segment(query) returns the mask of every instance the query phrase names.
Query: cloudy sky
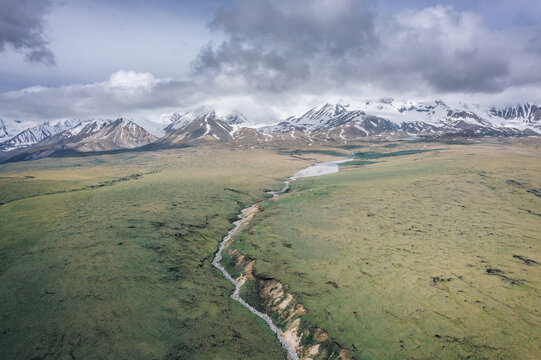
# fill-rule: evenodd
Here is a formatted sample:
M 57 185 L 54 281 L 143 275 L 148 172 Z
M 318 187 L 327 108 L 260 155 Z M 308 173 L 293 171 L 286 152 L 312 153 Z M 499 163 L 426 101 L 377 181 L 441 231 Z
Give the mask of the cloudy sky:
M 488 104 L 508 104 L 520 102 L 541 102 L 541 2 L 537 0 L 462 0 L 440 1 L 418 0 L 136 0 L 0 0 L 0 118 L 32 120 L 123 116 L 158 121 L 173 111 L 200 107 L 242 111 L 256 122 L 271 121 L 321 101 L 344 99 L 368 99 L 386 96 L 416 100 L 440 99 Z

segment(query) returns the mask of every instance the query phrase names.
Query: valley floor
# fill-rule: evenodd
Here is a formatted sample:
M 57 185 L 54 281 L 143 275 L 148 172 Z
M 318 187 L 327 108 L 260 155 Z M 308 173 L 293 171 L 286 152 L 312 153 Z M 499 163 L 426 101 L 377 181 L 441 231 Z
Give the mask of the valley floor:
M 0 359 L 285 359 L 285 352 L 266 324 L 230 298 L 234 286 L 211 264 L 218 245 L 241 209 L 265 199 L 259 211 L 230 244 L 224 264 L 238 275 L 248 272 L 250 276 L 241 295 L 258 309 L 277 308 L 269 302 L 278 289 L 292 296 L 282 310 L 301 309 L 289 320 L 276 313 L 270 314 L 285 329 L 302 313 L 297 330 L 312 332 L 300 342 L 305 348 L 328 336 L 318 355 L 364 359 L 415 358 L 539 358 L 541 337 L 541 220 L 541 151 L 537 139 L 482 142 L 468 145 L 428 143 L 361 143 L 349 146 L 234 151 L 217 146 L 107 155 L 41 159 L 37 161 L 0 165 L 0 275 Z M 272 200 L 265 191 L 281 189 L 285 179 L 315 162 L 345 159 L 357 152 L 357 159 L 343 164 L 339 173 L 292 181 L 290 191 Z

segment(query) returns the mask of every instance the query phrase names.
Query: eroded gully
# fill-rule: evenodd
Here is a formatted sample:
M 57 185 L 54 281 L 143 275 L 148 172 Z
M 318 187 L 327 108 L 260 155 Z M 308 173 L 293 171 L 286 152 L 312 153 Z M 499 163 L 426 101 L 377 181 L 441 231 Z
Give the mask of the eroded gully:
M 246 280 L 245 276 L 240 276 L 236 279 L 232 277 L 220 263 L 221 262 L 223 250 L 228 246 L 231 239 L 242 227 L 245 224 L 250 221 L 257 212 L 259 203 L 255 204 L 242 210 L 238 217 L 240 219 L 233 223 L 234 226 L 223 239 L 215 256 L 212 263 L 230 281 L 234 284 L 235 289 L 231 297 L 238 302 L 252 313 L 266 322 L 269 327 L 275 334 L 284 349 L 285 349 L 290 360 L 298 360 L 299 358 L 295 351 L 284 339 L 280 330 L 274 324 L 268 315 L 257 310 L 240 297 L 240 290 Z M 268 192 L 274 197 L 284 193 L 289 189 L 289 182 L 300 178 L 307 177 L 319 176 L 339 172 L 339 164 L 351 159 L 345 160 L 319 163 L 304 169 L 300 171 L 285 181 L 285 185 L 281 191 Z

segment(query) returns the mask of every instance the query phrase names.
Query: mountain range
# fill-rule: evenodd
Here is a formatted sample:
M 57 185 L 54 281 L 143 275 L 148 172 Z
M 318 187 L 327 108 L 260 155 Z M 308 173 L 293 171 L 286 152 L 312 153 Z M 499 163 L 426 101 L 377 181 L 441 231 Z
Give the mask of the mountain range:
M 56 153 L 68 151 L 85 152 L 136 148 L 152 144 L 151 148 L 193 145 L 204 143 L 230 143 L 235 146 L 249 145 L 253 146 L 264 143 L 305 144 L 334 141 L 343 142 L 359 140 L 368 137 L 415 137 L 436 138 L 454 136 L 478 137 L 483 136 L 532 136 L 541 134 L 541 106 L 526 104 L 509 107 L 485 107 L 463 104 L 451 107 L 442 101 L 426 102 L 400 102 L 390 98 L 362 102 L 354 105 L 328 103 L 311 109 L 301 115 L 291 116 L 276 124 L 256 128 L 250 127 L 248 119 L 239 112 L 218 115 L 215 111 L 174 113 L 170 116 L 169 123 L 163 128 L 165 135 L 159 139 L 132 121 L 122 118 L 115 120 L 69 120 L 43 123 L 27 128 L 10 138 L 6 124 L 0 119 L 0 140 L 9 138 L 0 143 L 0 159 L 19 160 L 35 159 Z
M 271 133 L 283 133 L 295 129 L 304 132 L 323 132 L 328 131 L 335 132 L 339 131 L 345 139 L 350 140 L 361 137 L 376 135 L 386 132 L 399 131 L 411 135 L 439 136 L 448 135 L 483 136 L 487 135 L 502 136 L 529 135 L 541 133 L 541 108 L 534 105 L 517 106 L 516 108 L 497 108 L 483 109 L 479 107 L 464 105 L 460 108 L 453 108 L 440 101 L 432 103 L 406 103 L 396 102 L 391 99 L 382 99 L 375 101 L 368 101 L 354 107 L 349 105 L 333 104 L 327 104 L 311 109 L 302 115 L 290 117 L 276 125 L 263 128 L 260 130 Z
M 154 142 L 158 139 L 138 125 L 129 120 L 122 118 L 113 121 L 109 120 L 102 120 L 84 121 L 79 123 L 73 127 L 48 137 L 36 144 L 31 146 L 17 149 L 8 153 L 4 160 L 16 161 L 37 159 L 59 153 L 72 151 L 81 152 L 108 151 L 122 149 L 131 149 L 143 146 Z

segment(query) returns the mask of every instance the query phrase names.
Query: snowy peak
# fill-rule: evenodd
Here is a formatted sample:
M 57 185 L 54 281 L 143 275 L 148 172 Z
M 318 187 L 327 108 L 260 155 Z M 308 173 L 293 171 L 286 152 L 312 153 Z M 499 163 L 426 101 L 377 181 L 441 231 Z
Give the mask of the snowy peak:
M 320 107 L 313 108 L 304 114 L 298 117 L 291 117 L 280 123 L 274 126 L 267 127 L 260 129 L 267 134 L 290 133 L 297 138 L 299 136 L 294 133 L 306 133 L 325 138 L 341 140 L 351 140 L 397 130 L 400 127 L 389 120 L 382 117 L 372 115 L 368 115 L 362 110 L 358 109 L 352 109 L 349 105 L 335 104 L 331 104 L 327 103 Z
M 164 128 L 165 134 L 170 133 L 183 127 L 203 117 L 212 115 L 217 119 L 226 123 L 227 124 L 235 126 L 241 125 L 246 123 L 247 121 L 246 117 L 240 112 L 235 112 L 229 113 L 223 116 L 218 116 L 215 111 L 208 111 L 204 112 L 198 111 L 189 111 L 181 114 L 179 113 L 173 113 L 170 118 L 171 123 Z
M 347 109 L 348 105 L 334 104 L 327 103 L 320 107 L 315 107 L 310 110 L 301 116 L 300 119 L 307 119 L 315 121 L 319 121 L 332 118 L 344 113 Z
M 227 141 L 232 140 L 237 128 L 231 125 L 216 115 L 215 111 L 211 111 L 202 115 L 186 125 L 174 131 L 167 134 L 156 143 L 165 146 L 173 146 L 179 144 L 195 143 L 203 141 Z
M 206 123 L 209 121 L 218 121 L 220 120 L 216 114 L 216 112 L 215 111 L 211 111 L 204 114 L 195 120 L 196 121 L 202 121 Z
M 222 117 L 223 120 L 230 125 L 239 125 L 246 124 L 247 120 L 245 116 L 242 113 L 238 112 L 233 112 Z
M 170 120 L 171 122 L 169 125 L 164 128 L 165 133 L 169 133 L 174 131 L 182 127 L 187 125 L 197 118 L 197 115 L 192 112 L 186 112 L 181 114 L 179 113 L 174 113 L 170 116 Z
M 500 135 L 514 135 L 510 129 L 502 129 L 490 122 L 482 118 L 474 112 L 468 111 L 459 111 L 449 110 L 446 119 L 442 120 L 438 130 L 443 133 L 457 134 L 469 136 Z
M 269 127 L 265 128 L 265 131 L 272 132 L 279 132 L 296 130 L 307 131 L 319 131 L 336 127 L 363 116 L 365 112 L 358 110 L 349 111 L 348 109 L 349 105 L 335 104 L 327 103 L 319 107 L 315 107 L 298 117 L 291 117 L 280 123 L 277 128 Z
M 79 151 L 102 151 L 120 149 L 130 149 L 147 145 L 157 140 L 157 138 L 149 133 L 144 129 L 130 120 L 122 118 L 104 124 L 102 123 L 96 123 L 90 124 L 79 133 L 89 135 L 71 147 Z
M 73 135 L 82 134 L 90 134 L 95 132 L 107 126 L 111 123 L 111 120 L 96 120 L 89 123 L 85 122 L 80 124 L 80 131 L 79 129 L 78 131 L 79 127 L 75 127 L 68 130 L 66 131 Z

